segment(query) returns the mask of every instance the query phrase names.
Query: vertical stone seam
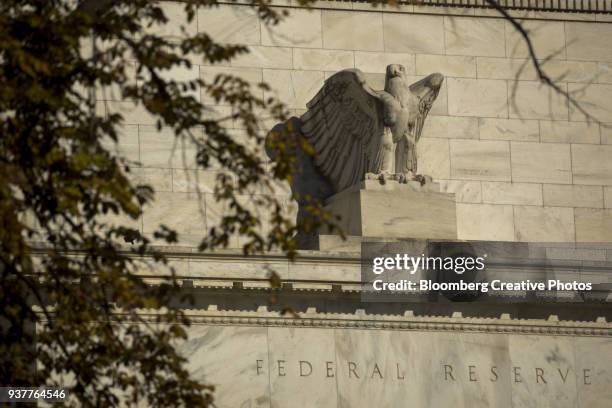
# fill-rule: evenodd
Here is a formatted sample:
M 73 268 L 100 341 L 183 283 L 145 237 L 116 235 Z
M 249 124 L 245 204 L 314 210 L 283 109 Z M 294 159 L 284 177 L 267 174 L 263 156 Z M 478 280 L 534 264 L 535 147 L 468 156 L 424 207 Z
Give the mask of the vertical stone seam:
M 508 58 L 508 52 L 507 47 L 508 49 L 507 36 L 507 28 L 508 24 L 506 24 L 505 18 L 504 20 L 504 57 L 507 58 Z
M 572 211 L 572 214 L 574 222 L 574 243 L 578 242 L 577 241 L 577 232 L 576 223 L 576 207 L 570 207 Z
M 325 44 L 325 31 L 323 17 L 323 13 L 326 11 L 324 10 L 319 10 L 320 21 L 321 33 L 321 50 L 326 49 Z
M 570 168 L 570 176 L 571 184 L 574 185 L 573 174 L 574 170 L 573 165 L 573 143 L 571 143 L 569 144 L 570 152 L 569 150 Z
M 332 328 L 333 336 L 334 357 L 335 367 L 335 374 L 334 372 L 335 377 L 334 377 L 336 388 L 336 403 L 337 408 L 339 408 L 340 404 L 340 397 L 338 381 L 339 375 L 339 364 L 337 354 L 337 340 L 336 338 L 337 334 L 337 330 Z
M 200 34 L 199 23 L 199 14 L 200 8 L 199 5 L 196 9 L 195 15 L 196 29 L 196 33 Z
M 385 36 L 384 27 L 383 12 L 381 11 L 377 12 L 380 16 L 381 31 L 382 39 L 382 52 L 384 53 L 386 49 L 385 46 Z M 356 69 L 356 59 L 354 54 L 354 65 Z M 416 62 L 415 60 L 414 71 L 416 75 Z
M 520 241 L 519 232 L 518 234 L 516 223 L 516 206 L 514 205 L 512 205 L 512 220 L 514 235 L 514 240 L 515 242 Z
M 504 80 L 506 87 L 506 119 L 510 119 L 509 112 L 510 114 L 510 104 L 509 85 L 509 81 L 511 81 L 507 79 L 505 80 Z M 518 82 L 518 79 L 514 81 Z M 516 96 L 516 94 L 513 95 Z
M 576 372 L 575 388 L 575 395 L 576 397 L 574 402 L 574 406 L 575 408 L 579 408 L 580 406 L 581 397 L 582 393 L 581 394 L 581 389 L 584 389 L 584 387 L 580 387 L 579 384 L 578 377 L 579 379 L 578 372 Z M 573 360 L 574 367 L 579 367 L 576 365 L 577 361 L 577 357 L 576 353 L 577 349 L 577 339 L 576 337 L 572 337 L 571 336 L 570 341 L 572 344 Z
M 573 165 L 573 143 L 569 143 L 570 153 L 570 173 L 572 189 L 573 189 L 574 184 L 573 175 L 574 170 Z M 576 209 L 575 207 L 571 207 L 572 211 L 572 214 L 574 222 L 574 242 L 577 242 L 577 230 L 576 213 Z
M 446 21 L 448 16 L 444 16 L 442 17 L 443 29 L 443 45 L 444 49 L 443 52 L 444 54 L 442 55 L 447 55 L 447 51 L 446 34 Z M 416 70 L 416 58 L 415 60 L 415 72 Z
M 602 130 L 602 126 L 603 126 L 601 122 L 597 124 L 597 130 L 599 134 L 599 143 L 600 145 L 604 145 L 603 135 Z
M 451 162 L 450 143 L 450 139 L 446 138 L 444 138 L 440 140 L 442 140 L 446 141 L 446 145 L 449 159 L 448 162 L 448 166 L 449 172 L 448 177 L 450 180 L 451 176 L 451 172 L 452 166 Z M 417 167 L 417 171 L 418 173 L 418 169 Z
M 268 373 L 268 386 L 269 400 L 269 404 L 270 408 L 272 407 L 272 399 L 271 378 L 270 357 L 271 359 L 270 347 L 269 334 L 270 326 L 266 327 L 266 338 L 267 348 L 268 354 L 267 352 Z

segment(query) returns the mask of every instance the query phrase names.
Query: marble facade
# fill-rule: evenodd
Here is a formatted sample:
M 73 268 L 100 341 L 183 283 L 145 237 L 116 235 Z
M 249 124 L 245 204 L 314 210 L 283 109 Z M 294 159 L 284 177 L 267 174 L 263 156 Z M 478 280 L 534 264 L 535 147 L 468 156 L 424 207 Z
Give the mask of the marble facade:
M 197 378 L 216 385 L 219 406 L 238 407 L 439 407 L 450 403 L 459 407 L 576 407 L 607 408 L 612 398 L 610 355 L 594 358 L 593 351 L 608 349 L 612 346 L 609 338 L 481 333 L 424 332 L 400 330 L 367 330 L 356 328 L 313 327 L 211 326 L 193 326 L 183 350 L 190 355 L 190 366 Z
M 151 115 L 110 93 L 104 95 L 96 108 L 107 113 L 121 111 L 127 121 L 116 149 L 135 162 L 134 178 L 156 188 L 156 199 L 135 223 L 147 235 L 161 222 L 179 231 L 180 246 L 165 248 L 184 290 L 195 295 L 196 303 L 184 307 L 194 323 L 181 348 L 195 377 L 217 387 L 215 395 L 218 407 L 438 407 L 451 404 L 461 407 L 612 407 L 612 330 L 609 303 L 588 299 L 577 304 L 461 304 L 444 301 L 393 305 L 360 303 L 359 239 L 351 235 L 345 243 L 332 236 L 320 236 L 319 251 L 301 251 L 295 263 L 276 253 L 244 259 L 239 238 L 231 240 L 230 249 L 206 255 L 195 250 L 201 236 L 220 219 L 226 207 L 212 196 L 215 175 L 225 170 L 216 165 L 205 171 L 195 169 L 193 146 L 175 146 L 172 133 L 156 130 Z M 438 70 L 446 79 L 426 122 L 418 152 L 422 172 L 433 176 L 436 191 L 418 192 L 448 199 L 438 202 L 438 219 L 431 215 L 411 238 L 457 238 L 461 240 L 553 242 L 546 254 L 565 263 L 562 271 L 599 284 L 609 283 L 609 269 L 592 267 L 591 261 L 612 262 L 612 190 L 612 20 L 609 14 L 567 13 L 515 10 L 533 34 L 535 49 L 546 61 L 543 68 L 597 120 L 590 120 L 539 83 L 522 44 L 510 25 L 490 9 L 401 5 L 395 8 L 348 1 L 320 1 L 307 11 L 289 0 L 275 3 L 291 16 L 277 27 L 265 27 L 247 5 L 222 1 L 218 8 L 201 10 L 188 32 L 205 31 L 221 42 L 247 44 L 250 52 L 228 63 L 211 66 L 196 60 L 192 69 L 171 73 L 179 78 L 213 79 L 219 71 L 234 74 L 253 84 L 266 80 L 272 87 L 264 95 L 277 95 L 298 117 L 326 78 L 343 68 L 359 68 L 373 86 L 383 87 L 386 64 L 402 63 L 413 81 Z M 373 225 L 370 236 L 387 236 L 377 204 L 359 202 L 371 217 L 359 217 L 359 227 Z M 518 263 L 507 267 L 514 279 L 559 275 L 556 269 L 528 271 Z M 179 2 L 162 2 L 173 26 L 182 24 Z M 197 92 L 197 97 L 211 105 L 211 115 L 228 115 L 232 110 Z M 292 212 L 289 186 L 278 184 L 275 196 Z M 273 270 L 283 281 L 281 288 L 270 290 L 268 278 Z M 412 208 L 427 214 L 429 200 L 411 202 Z M 235 137 L 244 137 L 244 130 L 230 122 Z M 400 209 L 402 197 L 384 198 Z M 299 318 L 279 313 L 287 305 Z M 594 241 L 602 244 L 590 250 L 581 245 Z M 267 161 L 262 146 L 250 146 Z M 180 30 L 169 29 L 168 37 L 180 35 Z M 267 209 L 258 209 L 264 221 Z
M 264 27 L 248 7 L 238 4 L 221 4 L 216 10 L 201 10 L 195 23 L 186 28 L 189 32 L 204 31 L 223 42 L 247 44 L 251 52 L 225 65 L 206 66 L 195 60 L 193 70 L 171 73 L 178 77 L 212 79 L 217 72 L 233 73 L 253 83 L 266 80 L 271 86 L 271 94 L 277 95 L 298 115 L 304 112 L 305 105 L 329 75 L 343 68 L 358 68 L 367 74 L 368 82 L 382 86 L 386 64 L 402 63 L 415 81 L 428 72 L 440 71 L 446 79 L 425 125 L 419 151 L 419 164 L 441 184 L 443 191 L 455 193 L 459 204 L 492 215 L 496 226 L 474 223 L 465 210 L 458 213 L 456 230 L 460 239 L 485 239 L 494 235 L 513 241 L 533 239 L 523 226 L 543 230 L 558 240 L 577 241 L 612 240 L 610 229 L 592 223 L 587 211 L 607 220 L 612 216 L 612 131 L 612 58 L 611 27 L 606 14 L 526 12 L 516 11 L 533 35 L 535 48 L 544 62 L 545 70 L 581 103 L 594 120 L 589 119 L 538 82 L 524 48 L 510 25 L 490 10 L 475 8 L 443 8 L 411 6 L 375 8 L 366 3 L 325 1 L 308 11 L 283 1 L 282 6 L 291 14 L 287 21 L 276 27 Z M 146 180 L 176 202 L 186 218 L 197 217 L 199 209 L 191 205 L 189 183 L 183 180 L 194 174 L 189 145 L 173 150 L 173 137 L 154 130 L 154 122 L 146 112 L 117 99 L 116 93 L 102 93 L 98 108 L 102 111 L 122 110 L 127 124 L 119 147 L 144 168 L 135 172 L 135 178 Z M 561 219 L 573 233 L 558 235 L 557 230 L 565 225 L 533 219 L 521 206 L 568 214 Z M 180 3 L 163 2 L 171 18 L 170 25 L 181 25 Z M 153 230 L 157 215 L 139 221 L 144 232 Z M 188 244 L 195 244 L 191 231 L 180 229 Z M 277 190 L 280 200 L 288 200 L 287 185 Z M 228 106 L 212 106 L 220 114 L 228 114 Z M 212 224 L 204 218 L 201 225 L 207 228 Z M 221 170 L 214 167 L 206 178 Z M 233 129 L 238 138 L 242 129 Z M 184 161 L 179 150 L 185 149 Z

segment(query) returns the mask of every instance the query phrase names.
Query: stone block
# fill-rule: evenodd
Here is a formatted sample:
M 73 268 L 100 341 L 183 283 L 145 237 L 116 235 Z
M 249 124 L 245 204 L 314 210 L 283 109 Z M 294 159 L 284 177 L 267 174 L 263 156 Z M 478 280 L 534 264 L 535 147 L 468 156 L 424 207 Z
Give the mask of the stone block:
M 471 117 L 436 116 L 431 116 L 426 119 L 422 135 L 423 138 L 438 138 L 461 139 L 479 139 L 478 119 Z
M 471 204 L 457 203 L 457 228 L 458 238 L 462 240 L 480 240 L 503 241 L 514 241 L 514 230 L 513 211 L 511 205 Z
M 523 26 L 528 32 L 538 59 L 545 59 L 550 58 L 565 59 L 566 54 L 565 49 L 565 40 L 564 23 L 562 22 L 535 20 L 520 21 Z M 510 22 L 506 21 L 506 56 L 513 58 L 529 58 L 529 54 L 526 43 L 519 31 L 512 26 Z
M 576 376 L 578 407 L 601 408 L 606 408 L 612 400 L 612 388 L 609 380 L 612 376 L 612 339 L 608 337 L 596 338 L 590 338 L 578 337 L 574 339 L 575 357 L 577 369 Z M 600 351 L 593 354 L 592 350 Z
M 415 66 L 415 55 L 406 53 L 375 52 L 355 51 L 355 67 L 366 73 L 370 73 L 385 74 L 387 65 L 392 64 L 401 64 L 406 68 L 406 72 L 411 75 L 415 75 L 416 71 Z M 434 72 L 434 71 L 426 73 L 428 74 Z
M 157 192 L 165 191 L 166 192 L 172 191 L 172 169 L 156 168 L 140 168 L 131 168 L 131 174 L 129 176 L 133 183 L 140 184 L 149 185 Z
M 601 185 L 612 185 L 612 145 L 581 145 L 577 144 L 572 146 L 572 166 L 574 183 L 580 184 Z
M 516 234 L 516 240 L 524 242 L 572 242 L 575 240 L 574 217 L 574 212 L 573 208 L 551 207 L 526 206 L 514 206 L 514 218 Z
M 124 124 L 137 124 L 152 125 L 157 122 L 157 118 L 152 114 L 141 104 L 136 104 L 130 101 L 106 101 L 104 104 L 106 108 L 106 115 L 117 114 L 121 114 Z
M 198 28 L 200 32 L 204 32 L 211 36 L 214 40 L 223 43 L 256 45 L 261 43 L 260 22 L 255 9 L 241 5 L 219 5 L 219 7 L 200 7 L 198 10 Z
M 540 137 L 542 142 L 573 143 L 582 143 L 599 144 L 600 138 L 599 126 L 597 124 L 584 122 L 554 121 L 540 121 Z
M 138 130 L 138 125 L 123 125 L 118 130 L 118 139 L 116 143 L 109 139 L 104 139 L 103 144 L 110 152 L 124 158 L 133 163 L 139 163 L 140 158 Z
M 440 192 L 454 193 L 457 202 L 466 203 L 482 203 L 482 196 L 481 181 L 446 180 L 435 180 L 440 183 Z
M 455 116 L 503 117 L 507 117 L 508 114 L 506 81 L 500 80 L 477 79 L 447 78 L 446 81 L 448 89 L 448 106 L 449 114 Z
M 538 81 L 512 81 L 508 83 L 508 96 L 509 114 L 510 118 L 531 119 L 564 120 L 568 120 L 568 106 L 565 97 L 550 87 L 547 86 Z M 560 84 L 561 89 L 565 89 L 566 84 Z
M 575 208 L 576 240 L 578 242 L 612 242 L 612 209 L 603 209 Z
M 501 57 L 505 56 L 504 31 L 504 22 L 499 19 L 460 17 L 453 17 L 445 16 L 444 21 L 446 48 L 446 53 L 450 55 L 489 56 L 496 56 Z
M 598 80 L 598 74 L 599 72 L 597 62 L 571 61 L 548 60 L 541 65 L 547 75 L 556 82 L 594 82 Z
M 188 259 L 188 276 L 191 278 L 222 278 L 265 279 L 269 277 L 271 271 L 275 272 L 283 279 L 288 279 L 288 262 L 279 260 L 277 261 L 248 259 L 242 258 L 226 259 L 202 260 L 195 258 Z
M 185 12 L 185 5 L 178 2 L 163 2 L 159 4 L 168 21 L 167 23 L 155 24 L 147 28 L 146 32 L 159 36 L 180 39 L 186 36 L 194 36 L 197 32 L 197 19 L 195 16 L 191 21 L 187 21 L 187 16 Z
M 335 71 L 354 67 L 354 56 L 352 51 L 332 50 L 304 49 L 299 49 L 297 48 L 293 50 L 293 64 L 295 69 Z
M 526 80 L 537 81 L 538 77 L 532 62 L 530 59 L 519 59 L 499 58 L 477 57 L 478 78 L 482 78 L 520 80 Z M 541 61 L 541 66 L 546 74 L 556 82 L 591 82 L 597 80 L 599 70 L 597 64 L 593 62 L 573 61 L 558 60 L 553 59 L 546 61 Z
M 164 128 L 159 130 L 154 126 L 139 126 L 139 133 L 141 157 L 142 166 L 146 167 L 169 168 L 195 168 L 196 164 L 195 160 L 197 150 L 195 145 L 186 142 L 184 143 L 177 139 L 172 129 Z
M 511 181 L 510 154 L 509 142 L 501 141 L 450 140 L 451 172 L 452 179 L 484 180 L 493 181 Z
M 477 57 L 477 74 L 478 78 L 497 79 L 528 80 L 536 80 L 537 76 L 530 60 L 526 59 L 514 59 L 494 57 Z
M 445 54 L 444 39 L 443 17 L 435 16 L 383 13 L 383 17 L 384 39 L 385 51 L 393 52 L 431 54 Z
M 173 81 L 177 83 L 180 89 L 182 84 L 189 85 L 190 83 L 194 83 L 200 78 L 200 68 L 196 65 L 192 65 L 191 67 L 181 66 L 175 66 L 167 70 L 161 71 L 160 76 L 167 81 Z M 189 89 L 185 91 L 181 91 L 181 96 L 193 96 L 199 103 L 200 99 L 200 84 L 195 84 L 195 89 Z
M 416 73 L 420 75 L 427 75 L 434 72 L 438 72 L 442 74 L 446 77 L 476 77 L 476 61 L 475 57 L 467 56 L 448 56 L 440 55 L 418 54 L 416 56 Z
M 220 172 L 218 171 L 208 171 L 189 169 L 172 169 L 172 183 L 173 191 L 178 192 L 203 193 L 213 194 L 217 178 Z M 228 177 L 232 178 L 234 177 L 228 174 Z
M 143 207 L 143 229 L 145 234 L 154 232 L 162 224 L 174 229 L 179 233 L 179 240 L 182 235 L 197 235 L 204 236 L 206 231 L 204 202 L 200 201 L 196 194 L 168 192 L 160 192 L 155 194 L 155 200 L 149 205 Z
M 485 182 L 482 182 L 482 197 L 484 203 L 499 204 L 534 205 L 543 205 L 542 192 L 542 188 L 540 184 L 528 183 Z
M 612 144 L 612 123 L 602 123 L 601 125 L 600 123 L 601 140 L 601 144 Z
M 203 81 L 210 84 L 214 82 L 215 78 L 220 74 L 230 75 L 242 79 L 250 84 L 250 90 L 253 95 L 259 97 L 263 97 L 263 91 L 255 87 L 263 80 L 261 68 L 240 68 L 216 66 L 200 66 L 200 76 Z M 205 104 L 226 105 L 230 104 L 226 101 L 222 100 L 217 100 L 207 93 L 205 89 L 202 89 L 201 96 L 201 101 Z
M 571 369 L 575 369 L 575 358 L 572 337 L 532 336 L 509 335 L 509 342 L 510 358 L 513 366 L 519 369 L 512 369 L 510 378 L 512 407 L 520 407 L 535 406 L 543 408 L 575 407 L 577 396 L 576 390 L 577 374 Z
M 390 394 L 399 401 L 413 401 L 414 405 L 425 406 L 422 394 L 418 392 L 419 386 L 427 380 L 415 377 L 413 381 L 405 381 L 411 378 L 408 373 L 417 370 L 408 357 L 408 350 L 416 350 L 420 343 L 416 343 L 416 336 L 406 336 L 407 332 L 381 331 L 377 333 L 371 330 L 355 330 L 347 331 L 336 331 L 335 341 L 336 341 L 335 353 L 337 384 L 339 396 L 336 407 L 341 408 L 364 406 L 379 406 Z M 396 379 L 404 376 L 404 381 Z M 422 372 L 427 370 L 422 367 Z
M 233 109 L 231 105 L 206 105 L 202 112 L 202 120 L 217 120 L 220 126 L 230 129 L 234 128 L 237 121 L 233 116 Z M 258 95 L 253 95 L 256 97 Z
M 565 22 L 567 50 L 567 58 L 570 59 L 594 61 L 603 61 L 612 62 L 612 44 L 609 40 L 612 36 L 612 25 L 608 24 L 595 24 L 584 22 Z
M 612 208 L 612 187 L 603 187 L 604 191 L 604 207 L 607 208 Z
M 291 69 L 293 65 L 292 49 L 287 47 L 276 47 L 254 46 L 248 46 L 249 53 L 239 55 L 231 60 L 231 65 L 238 67 L 253 67 L 287 69 Z
M 268 363 L 268 327 L 230 326 L 217 326 L 199 325 L 195 324 L 188 329 L 188 339 L 178 347 L 179 352 L 187 359 L 186 367 L 192 375 L 194 380 L 215 386 L 215 401 L 220 401 L 221 406 L 236 407 L 270 408 L 270 369 Z M 263 361 L 258 376 L 257 369 L 257 361 Z
M 136 68 L 135 63 L 129 62 L 125 64 L 124 71 L 126 78 L 125 82 L 123 84 L 113 83 L 109 85 L 104 85 L 97 83 L 95 87 L 95 94 L 96 100 L 111 101 L 120 101 L 124 100 L 122 90 L 123 89 L 128 86 L 137 86 L 136 73 Z M 85 87 L 80 83 L 76 83 L 75 86 L 75 90 L 85 97 L 88 93 L 89 89 Z
M 378 180 L 367 180 L 326 199 L 325 208 L 330 212 L 341 216 L 340 226 L 346 234 L 368 237 L 456 239 L 456 223 L 455 200 L 453 194 L 435 192 L 430 189 L 436 185 L 426 184 L 422 187 L 417 183 L 401 184 L 390 180 L 382 186 Z
M 289 264 L 289 279 L 298 280 L 344 281 L 347 282 L 361 282 L 361 266 L 357 263 L 348 263 L 340 261 L 336 263 L 332 261 L 333 269 L 328 266 L 317 262 L 298 260 Z M 357 252 L 361 251 L 361 247 L 357 246 Z
M 324 75 L 322 71 L 277 70 L 264 69 L 263 76 L 264 82 L 270 84 L 272 90 L 265 93 L 266 97 L 270 93 L 276 97 L 290 108 L 300 108 L 305 109 L 307 103 L 313 98 L 323 85 L 324 79 Z
M 603 208 L 603 188 L 599 186 L 569 185 L 543 184 L 544 206 L 582 207 Z
M 286 406 L 288 401 L 292 401 L 291 406 L 296 408 L 323 407 L 336 407 L 338 401 L 336 375 L 334 368 L 336 362 L 335 358 L 330 360 L 330 356 L 335 356 L 335 331 L 323 329 L 300 329 L 290 330 L 279 328 L 268 328 L 269 367 L 271 368 L 269 375 L 271 398 L 270 408 L 281 408 Z M 331 364 L 332 370 L 331 376 L 328 369 Z M 299 381 L 294 380 L 298 377 Z
M 378 12 L 355 12 L 324 10 L 322 14 L 323 38 L 323 47 L 333 49 L 375 51 L 384 51 L 383 22 L 382 13 Z
M 480 139 L 499 140 L 527 141 L 538 142 L 540 137 L 538 121 L 530 120 L 482 118 L 479 121 L 479 129 Z
M 284 18 L 278 25 L 263 25 L 261 29 L 262 45 L 271 46 L 304 47 L 309 48 L 321 48 L 323 44 L 322 37 L 322 33 L 321 10 L 292 8 L 288 17 Z
M 596 82 L 603 83 L 612 83 L 612 62 L 599 62 L 598 64 L 597 62 L 598 69 L 597 73 Z
M 450 178 L 450 164 L 448 139 L 440 139 L 428 138 L 420 140 L 417 146 L 418 167 L 416 171 L 420 174 L 425 174 L 431 176 L 436 180 L 440 178 Z
M 520 182 L 553 183 L 568 184 L 572 182 L 572 162 L 570 156 L 570 146 L 566 144 L 515 142 L 511 142 L 512 181 Z
M 569 83 L 568 90 L 575 99 L 578 104 L 593 117 L 587 118 L 584 114 L 578 110 L 572 105 L 570 105 L 570 120 L 578 121 L 595 120 L 602 122 L 612 122 L 612 107 L 610 103 L 612 99 L 612 85 L 602 84 L 591 84 L 586 86 L 582 84 Z

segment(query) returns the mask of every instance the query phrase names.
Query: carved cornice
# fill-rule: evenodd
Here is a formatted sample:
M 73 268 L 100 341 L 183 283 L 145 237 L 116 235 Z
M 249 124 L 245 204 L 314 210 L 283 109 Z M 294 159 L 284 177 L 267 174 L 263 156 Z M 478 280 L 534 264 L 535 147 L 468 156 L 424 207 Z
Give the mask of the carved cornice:
M 608 0 L 497 0 L 498 4 L 505 9 L 512 10 L 544 11 L 549 12 L 584 13 L 612 14 L 612 1 Z M 445 7 L 476 8 L 493 9 L 485 0 L 431 0 L 405 1 L 399 1 L 400 4 L 413 4 L 426 6 Z M 362 2 L 373 2 L 368 0 Z
M 298 318 L 290 317 L 218 315 L 205 315 L 199 314 L 191 315 L 186 311 L 192 323 L 199 325 L 252 326 L 305 328 L 350 329 L 360 329 L 406 331 L 435 331 L 535 335 L 612 337 L 612 324 L 604 322 L 566 322 L 501 319 L 440 318 L 424 317 L 414 317 L 401 320 L 391 320 L 373 319 L 369 316 L 361 316 L 355 315 L 351 318 L 336 318 L 323 316 L 317 317 L 302 317 Z M 143 316 L 144 320 L 155 321 L 155 316 Z

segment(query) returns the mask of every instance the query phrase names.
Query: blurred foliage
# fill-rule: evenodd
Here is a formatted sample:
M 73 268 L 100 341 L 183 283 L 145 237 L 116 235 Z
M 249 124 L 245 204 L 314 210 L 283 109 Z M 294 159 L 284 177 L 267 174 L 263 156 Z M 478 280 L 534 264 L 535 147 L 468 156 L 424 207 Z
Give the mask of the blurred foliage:
M 214 189 L 215 199 L 227 202 L 228 209 L 217 228 L 202 232 L 202 251 L 226 246 L 233 235 L 243 236 L 245 254 L 279 249 L 291 257 L 295 255 L 294 233 L 331 223 L 317 202 L 309 206 L 314 215 L 307 225 L 295 225 L 272 194 L 257 196 L 270 215 L 270 227 L 264 235 L 259 220 L 239 197 L 263 186 L 272 192 L 272 180 L 290 181 L 294 148 L 310 149 L 298 135 L 288 134 L 268 138 L 268 147 L 276 152 L 276 162 L 271 166 L 231 135 L 226 124 L 239 122 L 250 142 L 263 146 L 267 133 L 260 119 L 264 113 L 277 121 L 287 120 L 288 112 L 277 99 L 257 96 L 269 88 L 265 84 L 251 85 L 239 77 L 221 73 L 212 81 L 179 82 L 171 76 L 171 69 L 226 62 L 249 51 L 244 46 L 217 43 L 206 32 L 181 34 L 170 38 L 159 35 L 169 20 L 160 3 L 149 0 L 5 0 L 0 3 L 0 273 L 0 380 L 3 385 L 70 386 L 71 406 L 116 406 L 119 402 L 157 406 L 211 406 L 213 387 L 191 379 L 184 359 L 174 347 L 185 337 L 189 320 L 180 310 L 165 307 L 178 294 L 178 285 L 163 253 L 156 250 L 154 244 L 174 244 L 180 236 L 164 224 L 146 238 L 132 221 L 140 219 L 143 206 L 155 198 L 151 186 L 132 184 L 129 175 L 133 165 L 113 149 L 122 134 L 122 111 L 99 112 L 97 99 L 104 90 L 115 89 L 123 99 L 155 116 L 158 128 L 172 129 L 178 144 L 195 144 L 198 168 L 205 169 L 216 163 L 233 176 L 219 175 Z M 192 95 L 199 88 L 217 103 L 233 107 L 230 116 L 211 119 L 209 108 Z M 286 12 L 269 8 L 269 0 L 249 4 L 264 24 L 275 25 Z M 194 19 L 198 8 L 218 7 L 214 0 L 194 0 L 183 3 L 185 23 Z M 158 285 L 147 285 L 138 272 L 147 268 L 167 271 L 168 278 Z

